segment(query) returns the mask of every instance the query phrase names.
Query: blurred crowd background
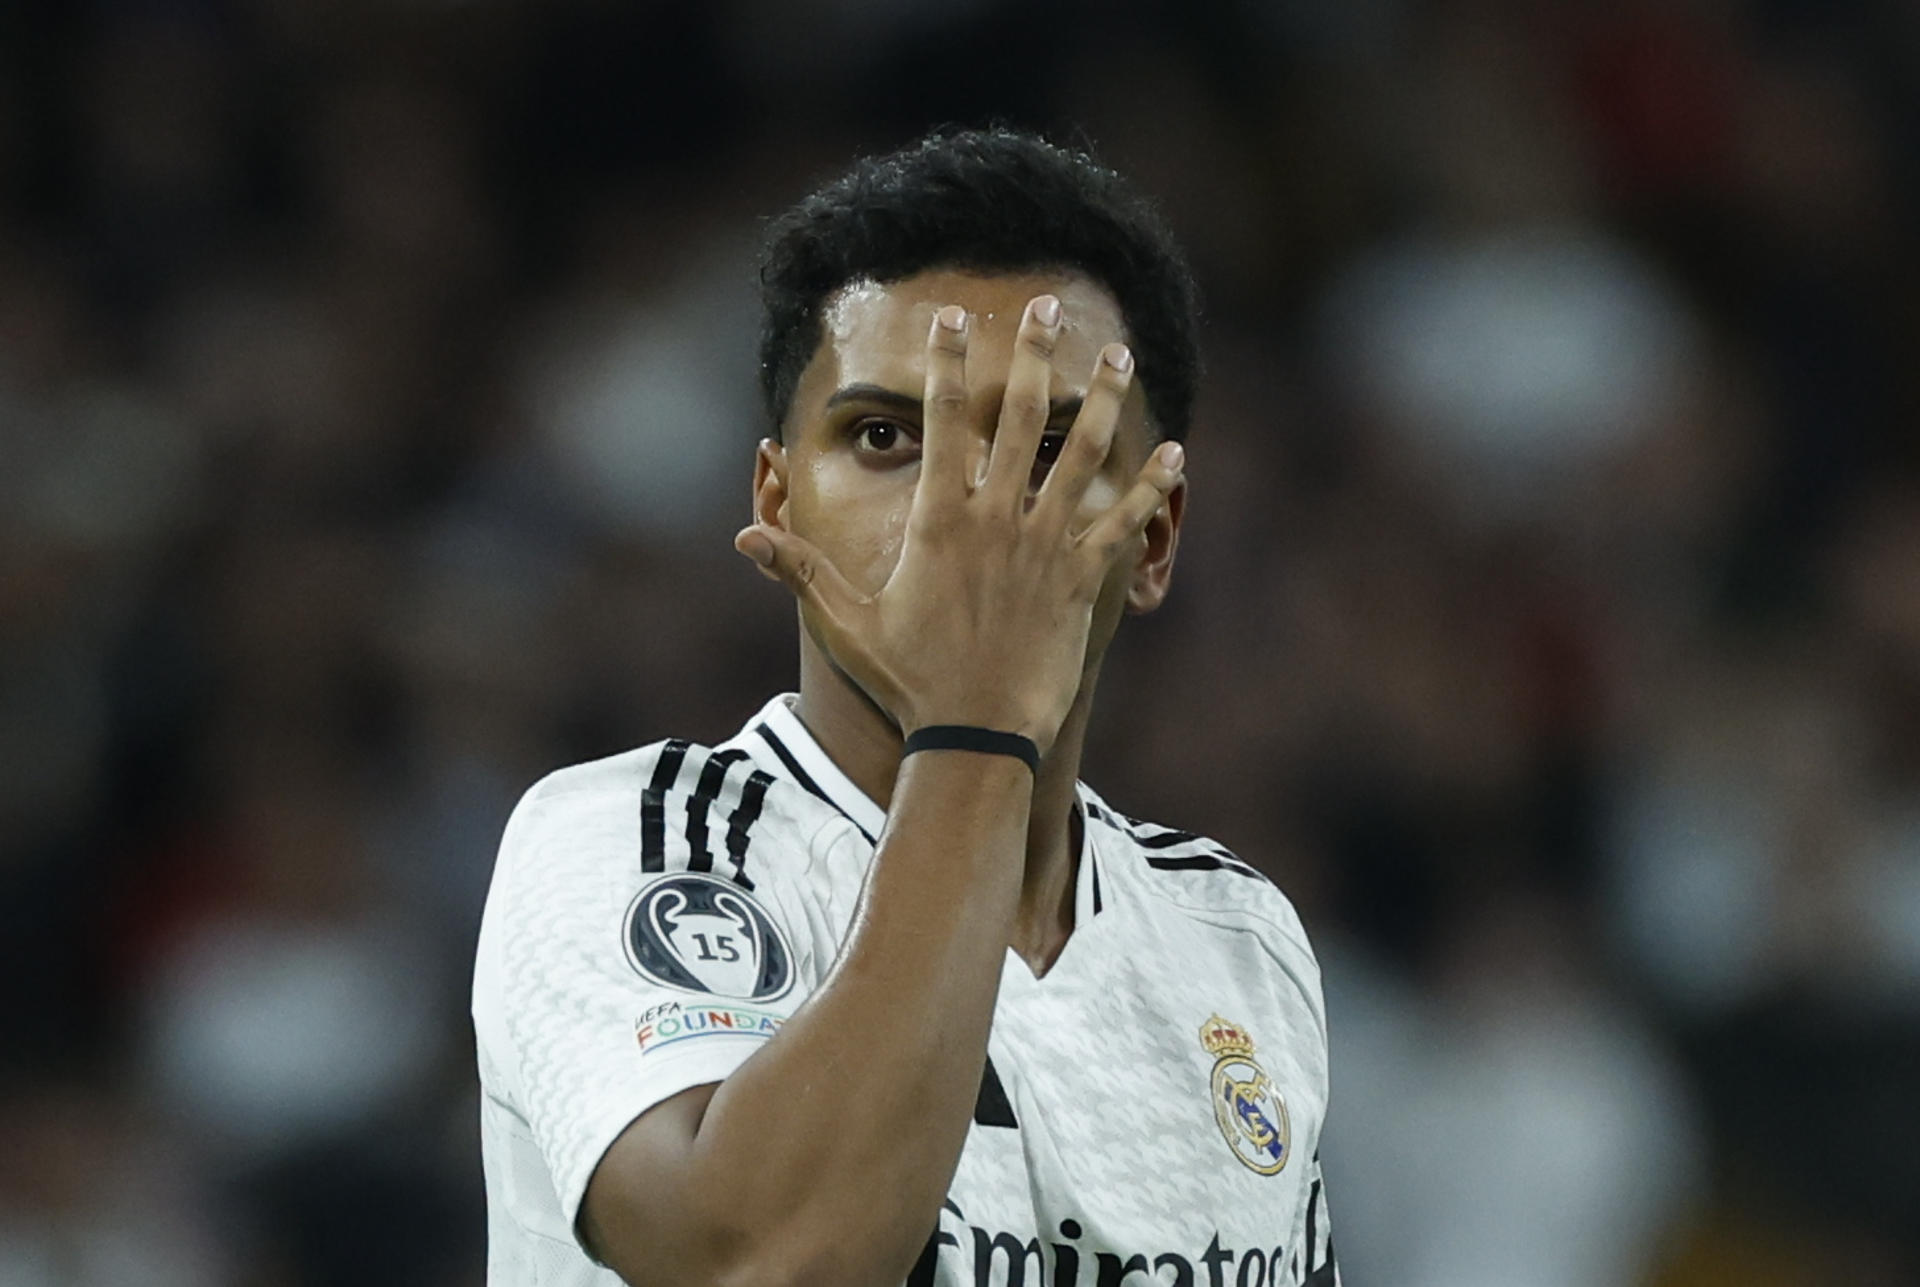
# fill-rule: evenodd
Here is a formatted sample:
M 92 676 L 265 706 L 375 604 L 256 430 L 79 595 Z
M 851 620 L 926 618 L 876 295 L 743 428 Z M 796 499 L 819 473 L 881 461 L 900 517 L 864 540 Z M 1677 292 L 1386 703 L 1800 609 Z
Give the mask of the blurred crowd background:
M 0 7 L 0 1282 L 12 1287 L 438 1287 L 481 1282 L 484 1247 L 466 971 L 498 834 L 517 794 L 551 767 L 673 735 L 719 740 L 794 676 L 791 604 L 733 553 L 756 438 L 754 257 L 759 223 L 849 158 L 945 122 L 1010 121 L 1092 145 L 1161 200 L 1204 277 L 1210 373 L 1191 447 L 1192 505 L 1176 592 L 1164 613 L 1130 623 L 1107 671 L 1088 778 L 1126 812 L 1210 832 L 1274 876 L 1299 904 L 1326 968 L 1336 1092 L 1325 1144 L 1338 1248 L 1349 1287 L 1780 1287 L 1920 1283 L 1920 10 L 1904 0 L 901 0 L 9 0 Z

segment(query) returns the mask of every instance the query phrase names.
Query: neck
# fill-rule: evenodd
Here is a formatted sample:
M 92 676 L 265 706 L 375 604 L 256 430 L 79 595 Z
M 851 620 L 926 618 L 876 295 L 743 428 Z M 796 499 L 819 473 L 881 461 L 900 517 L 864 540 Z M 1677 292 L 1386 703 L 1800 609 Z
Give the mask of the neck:
M 1085 684 L 1038 772 L 1032 798 L 1020 902 L 1009 943 L 1039 975 L 1051 965 L 1072 929 L 1080 841 L 1076 786 L 1094 685 Z M 889 808 L 901 756 L 902 734 L 889 718 L 828 661 L 803 630 L 798 716 L 818 743 L 850 781 L 884 809 Z

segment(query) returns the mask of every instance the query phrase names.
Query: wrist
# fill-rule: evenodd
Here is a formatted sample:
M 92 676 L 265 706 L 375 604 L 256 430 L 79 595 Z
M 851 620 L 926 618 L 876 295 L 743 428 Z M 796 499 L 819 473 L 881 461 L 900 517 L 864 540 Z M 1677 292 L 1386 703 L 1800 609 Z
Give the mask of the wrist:
M 924 751 L 956 751 L 1009 757 L 1021 761 L 1037 778 L 1042 750 L 1035 740 L 1024 733 L 969 724 L 943 724 L 925 724 L 908 733 L 903 742 L 902 758 Z
M 1058 735 L 1060 721 L 1042 716 L 1036 718 L 1032 713 L 1006 709 L 996 711 L 966 710 L 966 703 L 943 702 L 930 709 L 919 709 L 896 722 L 903 739 L 914 737 L 921 729 L 945 726 L 970 727 L 1019 736 L 1032 743 L 1044 759 Z

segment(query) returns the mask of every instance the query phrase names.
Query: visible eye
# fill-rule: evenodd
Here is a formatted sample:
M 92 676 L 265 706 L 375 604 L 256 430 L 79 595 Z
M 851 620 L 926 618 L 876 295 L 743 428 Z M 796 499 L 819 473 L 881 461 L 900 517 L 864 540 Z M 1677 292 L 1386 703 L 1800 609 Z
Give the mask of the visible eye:
M 1066 432 L 1045 432 L 1037 446 L 1034 463 L 1029 480 L 1029 490 L 1037 490 L 1044 481 L 1057 461 L 1066 441 Z
M 899 421 L 876 417 L 859 421 L 852 427 L 851 434 L 856 453 L 864 456 L 901 457 L 917 452 L 918 438 L 915 430 Z

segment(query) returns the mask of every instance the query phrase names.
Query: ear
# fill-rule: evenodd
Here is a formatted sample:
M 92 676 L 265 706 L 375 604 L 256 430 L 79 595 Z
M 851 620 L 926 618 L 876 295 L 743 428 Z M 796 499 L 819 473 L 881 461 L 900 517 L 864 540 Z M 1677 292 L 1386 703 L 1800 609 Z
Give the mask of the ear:
M 762 438 L 756 452 L 753 480 L 753 520 L 755 524 L 787 530 L 788 502 L 788 462 L 783 445 L 771 438 Z M 780 579 L 771 567 L 760 567 L 761 574 L 774 581 Z
M 757 447 L 753 481 L 753 518 L 756 523 L 785 530 L 787 521 L 788 481 L 788 463 L 783 445 L 771 438 L 762 438 Z
M 1148 521 L 1143 530 L 1144 543 L 1129 580 L 1126 604 L 1128 612 L 1137 614 L 1151 612 L 1160 606 L 1169 591 L 1187 495 L 1187 482 L 1183 479 L 1168 495 L 1163 504 Z

